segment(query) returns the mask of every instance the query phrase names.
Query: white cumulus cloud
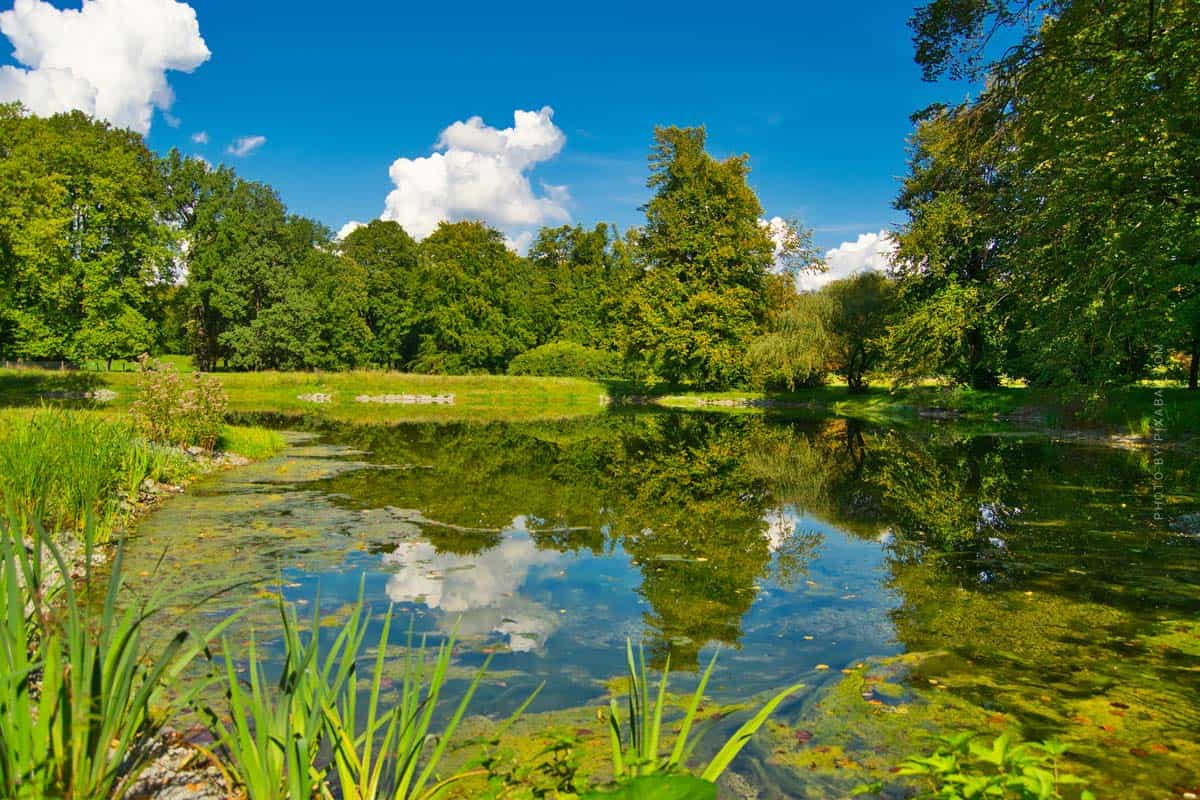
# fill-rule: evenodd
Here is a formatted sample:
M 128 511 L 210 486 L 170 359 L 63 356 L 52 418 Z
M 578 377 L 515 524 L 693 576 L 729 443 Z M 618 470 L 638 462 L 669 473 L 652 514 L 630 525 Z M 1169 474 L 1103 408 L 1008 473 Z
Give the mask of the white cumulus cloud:
M 821 273 L 801 273 L 797 279 L 798 290 L 805 291 L 816 290 L 829 283 L 861 272 L 872 271 L 883 272 L 887 270 L 896 248 L 895 242 L 886 230 L 876 233 L 862 233 L 855 241 L 845 242 L 824 254 L 828 270 Z
M 205 131 L 200 131 L 192 134 L 191 139 L 192 142 L 203 145 L 209 143 L 209 134 Z
M 167 70 L 190 72 L 208 60 L 211 54 L 200 34 L 196 13 L 188 4 L 171 0 L 84 0 L 80 10 L 60 10 L 44 0 L 15 0 L 12 10 L 0 12 L 0 31 L 12 42 L 14 59 L 26 67 L 0 66 L 0 102 L 20 101 L 35 114 L 46 115 L 77 109 L 121 127 L 148 134 L 154 107 L 166 112 L 174 102 L 174 94 L 166 79 Z
M 381 218 L 396 221 L 418 240 L 427 237 L 441 221 L 480 219 L 504 231 L 511 246 L 519 247 L 531 228 L 549 222 L 566 222 L 571 218 L 567 208 L 570 198 L 567 187 L 542 184 L 540 194 L 535 192 L 528 177 L 533 168 L 559 154 L 567 137 L 553 122 L 553 108 L 545 107 L 538 111 L 515 110 L 513 127 L 499 129 L 486 125 L 479 116 L 453 123 L 442 132 L 431 156 L 397 159 L 388 170 L 395 188 L 388 196 Z
M 339 242 L 343 240 L 352 233 L 359 228 L 366 227 L 366 224 L 355 220 L 350 220 L 341 227 L 335 236 L 335 241 Z
M 239 138 L 227 148 L 227 152 L 237 157 L 244 157 L 248 156 L 263 146 L 267 140 L 265 136 L 259 135 L 245 136 Z

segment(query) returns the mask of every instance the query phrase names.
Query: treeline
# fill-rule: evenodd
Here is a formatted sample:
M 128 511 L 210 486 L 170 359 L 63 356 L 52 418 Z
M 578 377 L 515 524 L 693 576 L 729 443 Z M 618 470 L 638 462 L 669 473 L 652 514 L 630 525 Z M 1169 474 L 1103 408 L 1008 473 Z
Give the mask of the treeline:
M 509 250 L 501 233 L 479 222 L 444 223 L 419 243 L 394 222 L 375 221 L 336 241 L 327 226 L 290 213 L 273 188 L 173 151 L 161 159 L 150 152 L 140 137 L 74 113 L 41 119 L 11 105 L 0 108 L 0 204 L 0 353 L 6 357 L 113 361 L 150 351 L 191 353 L 199 369 L 334 369 L 380 367 L 432 373 L 512 372 L 617 377 L 708 387 L 744 384 L 755 379 L 748 346 L 796 296 L 793 280 L 772 274 L 778 258 L 800 265 L 815 260 L 805 234 L 793 231 L 780 248 L 761 221 L 762 209 L 748 182 L 745 156 L 720 162 L 705 154 L 703 129 L 658 129 L 649 182 L 655 189 L 644 227 L 621 233 L 609 225 L 545 228 L 524 257 Z
M 719 161 L 706 154 L 703 128 L 658 128 L 651 151 L 644 225 L 621 232 L 607 225 L 542 229 L 525 257 L 507 250 L 502 234 L 478 222 L 445 223 L 419 243 L 393 222 L 376 221 L 337 241 L 323 224 L 290 214 L 272 188 L 175 153 L 156 158 L 138 136 L 71 114 L 42 120 L 5 105 L 0 114 L 0 357 L 111 360 L 151 351 L 190 352 L 201 369 L 332 369 L 375 367 L 438 373 L 503 372 L 617 377 L 696 388 L 795 388 L 838 375 L 857 391 L 879 371 L 897 383 L 933 378 L 984 389 L 1015 377 L 1036 386 L 1103 386 L 1185 373 L 1194 389 L 1200 369 L 1200 22 L 1192 0 L 930 0 L 912 17 L 918 60 L 930 80 L 945 74 L 979 79 L 986 88 L 968 103 L 928 108 L 914 116 L 910 168 L 895 205 L 906 213 L 890 275 L 856 276 L 809 295 L 796 293 L 795 272 L 821 268 L 809 234 L 794 224 L 783 236 L 764 225 L 745 156 Z M 1018 43 L 990 61 L 986 43 L 996 36 Z

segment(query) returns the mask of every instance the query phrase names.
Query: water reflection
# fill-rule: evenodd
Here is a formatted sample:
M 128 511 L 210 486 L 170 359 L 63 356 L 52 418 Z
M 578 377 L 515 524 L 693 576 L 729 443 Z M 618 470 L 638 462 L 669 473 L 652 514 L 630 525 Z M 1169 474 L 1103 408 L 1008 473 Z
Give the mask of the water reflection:
M 440 552 L 432 543 L 421 541 L 404 542 L 382 557 L 383 568 L 391 573 L 386 586 L 387 597 L 394 603 L 415 603 L 457 618 L 460 634 L 476 637 L 494 632 L 502 635 L 511 652 L 533 652 L 542 648 L 546 640 L 558 627 L 558 613 L 518 594 L 532 571 L 552 568 L 564 560 L 560 553 L 539 548 L 526 532 L 524 520 L 517 518 L 498 544 L 476 555 L 462 555 L 450 552 Z
M 566 707 L 596 701 L 605 681 L 622 671 L 624 637 L 643 640 L 654 664 L 694 671 L 705 648 L 725 647 L 714 690 L 742 696 L 806 677 L 813 689 L 782 717 L 848 753 L 877 737 L 879 753 L 856 761 L 886 770 L 890 735 L 864 714 L 878 712 L 857 690 L 836 706 L 843 668 L 909 653 L 888 680 L 906 682 L 915 725 L 920 702 L 946 724 L 981 724 L 999 714 L 1028 735 L 1079 738 L 1093 769 L 1114 780 L 1182 781 L 1188 776 L 1182 749 L 1161 764 L 1147 765 L 1128 752 L 1188 737 L 1185 720 L 1200 718 L 1200 546 L 1192 539 L 1151 527 L 1151 482 L 1145 454 L 1058 444 L 1038 436 L 979 434 L 952 425 L 899 431 L 849 421 L 654 413 L 624 414 L 557 423 L 357 426 L 289 419 L 316 437 L 304 450 L 212 480 L 146 519 L 128 550 L 131 571 L 173 584 L 241 579 L 250 583 L 217 603 L 239 608 L 258 591 L 276 591 L 331 615 L 356 597 L 363 573 L 369 603 L 395 603 L 421 633 L 445 634 L 456 624 L 465 640 L 464 665 L 492 651 L 507 692 L 480 695 L 484 711 L 508 712 L 536 682 L 550 679 L 537 708 Z M 1194 511 L 1198 492 L 1195 458 L 1173 458 L 1171 515 Z M 1123 740 L 1102 743 L 1115 724 L 1100 712 L 1114 703 L 1143 708 L 1147 719 L 1121 721 Z M 760 751 L 764 772 L 792 767 L 793 740 Z M 775 777 L 791 796 L 833 791 L 829 782 Z M 894 748 L 912 749 L 908 734 L 895 738 Z

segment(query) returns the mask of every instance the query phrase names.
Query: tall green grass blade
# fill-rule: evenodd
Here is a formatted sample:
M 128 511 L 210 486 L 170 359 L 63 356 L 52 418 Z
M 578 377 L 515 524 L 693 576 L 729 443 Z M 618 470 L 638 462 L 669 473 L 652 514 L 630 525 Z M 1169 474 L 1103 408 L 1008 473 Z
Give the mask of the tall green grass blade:
M 761 708 L 752 718 L 742 725 L 717 753 L 700 776 L 703 780 L 714 781 L 721 775 L 750 739 L 762 726 L 778 706 L 789 696 L 805 686 L 801 683 L 789 687 L 778 693 Z
M 692 726 L 698 712 L 707 684 L 715 666 L 719 652 L 718 648 L 714 654 L 701 678 L 685 712 L 680 731 L 667 763 L 667 768 L 672 769 L 683 764 L 688 754 L 687 746 Z

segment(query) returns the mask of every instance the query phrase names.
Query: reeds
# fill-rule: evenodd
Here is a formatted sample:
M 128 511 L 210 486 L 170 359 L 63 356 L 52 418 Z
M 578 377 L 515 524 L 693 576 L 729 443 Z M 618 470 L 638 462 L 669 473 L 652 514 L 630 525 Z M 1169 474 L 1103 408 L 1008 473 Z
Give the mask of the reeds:
M 610 701 L 609 717 L 610 739 L 614 777 L 626 780 L 663 773 L 688 772 L 687 764 L 700 737 L 691 738 L 692 728 L 698 717 L 703 694 L 716 663 L 718 653 L 714 653 L 687 705 L 673 747 L 665 758 L 661 751 L 663 721 L 670 667 L 669 658 L 663 669 L 656 694 L 652 700 L 644 651 L 639 647 L 636 660 L 632 643 L 627 640 L 626 649 L 629 686 L 625 732 L 622 725 L 616 697 Z M 798 683 L 777 693 L 729 738 L 699 774 L 701 780 L 712 782 L 718 778 L 784 699 L 805 686 Z
M 50 797 L 72 800 L 119 797 L 134 783 L 151 758 L 156 739 L 163 727 L 201 687 L 179 692 L 176 679 L 208 641 L 234 620 L 230 618 L 197 643 L 185 631 L 178 632 L 168 643 L 151 651 L 143 644 L 143 625 L 155 607 L 117 609 L 121 588 L 121 548 L 116 549 L 100 607 L 82 600 L 97 576 L 92 572 L 90 547 L 84 554 L 85 574 L 78 589 L 71 578 L 72 568 L 37 521 L 28 521 L 11 505 L 0 523 L 0 681 L 0 795 L 17 800 L 37 800 Z M 31 532 L 31 544 L 23 542 L 24 533 Z
M 226 710 L 204 708 L 204 715 L 217 744 L 217 759 L 228 766 L 228 778 L 250 800 L 279 800 L 283 798 L 338 797 L 347 800 L 432 800 L 457 782 L 483 772 L 469 769 L 443 777 L 437 773 L 444 753 L 485 674 L 490 658 L 478 669 L 441 730 L 434 733 L 435 712 L 447 683 L 455 634 L 439 645 L 431 660 L 423 637 L 415 647 L 411 629 L 400 664 L 391 666 L 387 660 L 393 610 L 385 614 L 369 677 L 361 674 L 371 610 L 360 597 L 334 640 L 323 649 L 320 645 L 320 618 L 315 612 L 309 629 L 302 633 L 293 606 L 278 602 L 285 649 L 284 666 L 272 690 L 268 685 L 253 636 L 246 652 L 248 678 L 243 682 L 225 644 Z M 384 704 L 385 677 L 390 666 L 399 668 L 399 697 L 389 707 Z
M 111 532 L 129 516 L 142 482 L 147 478 L 161 480 L 182 478 L 190 468 L 186 457 L 175 451 L 150 444 L 137 438 L 128 424 L 103 418 L 91 413 L 46 407 L 32 412 L 10 412 L 0 415 L 0 506 L 10 506 L 25 520 L 37 523 L 52 533 L 88 533 L 100 543 L 108 542 Z

